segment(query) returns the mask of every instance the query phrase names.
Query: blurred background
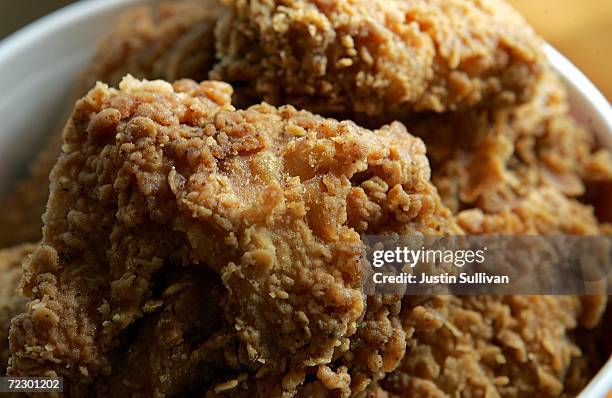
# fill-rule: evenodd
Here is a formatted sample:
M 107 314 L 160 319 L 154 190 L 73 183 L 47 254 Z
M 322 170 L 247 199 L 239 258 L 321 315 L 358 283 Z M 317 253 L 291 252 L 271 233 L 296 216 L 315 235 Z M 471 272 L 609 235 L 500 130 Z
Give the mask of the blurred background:
M 612 26 L 612 0 L 507 0 L 518 9 L 544 38 L 571 60 L 594 82 L 607 97 L 612 102 Z
M 507 0 L 524 14 L 527 19 L 543 37 L 570 59 L 597 85 L 610 101 L 612 100 L 612 77 L 609 73 L 612 69 L 612 0 Z M 74 0 L 0 0 L 0 39 L 26 24 Z

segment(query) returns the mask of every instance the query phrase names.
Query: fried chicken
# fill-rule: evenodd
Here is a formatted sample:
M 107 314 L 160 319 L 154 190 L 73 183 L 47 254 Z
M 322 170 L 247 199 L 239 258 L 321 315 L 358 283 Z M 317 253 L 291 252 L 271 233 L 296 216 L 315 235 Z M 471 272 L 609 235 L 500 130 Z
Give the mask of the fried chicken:
M 576 125 L 569 113 L 566 92 L 540 53 L 541 41 L 515 12 L 502 1 L 229 0 L 227 12 L 214 0 L 190 0 L 134 9 L 121 17 L 113 33 L 103 42 L 78 85 L 81 94 L 100 80 L 115 86 L 124 74 L 169 80 L 187 77 L 203 81 L 214 63 L 214 44 L 220 59 L 211 75 L 237 85 L 236 105 L 258 103 L 244 110 L 235 110 L 227 83 L 179 80 L 172 84 L 124 79 L 118 90 L 101 83 L 78 102 L 64 132 L 63 151 L 53 171 L 42 244 L 26 263 L 22 289 L 31 301 L 13 321 L 10 336 L 12 376 L 64 376 L 68 396 L 373 397 L 444 397 L 458 394 L 475 397 L 570 396 L 581 390 L 598 364 L 596 354 L 583 352 L 580 334 L 599 325 L 607 304 L 605 296 L 495 297 L 364 295 L 361 262 L 365 250 L 360 234 L 436 235 L 441 234 L 603 234 L 611 227 L 600 226 L 592 208 L 579 201 L 590 200 L 588 190 L 612 183 L 612 156 L 598 147 L 591 132 Z M 23 184 L 0 220 L 0 244 L 38 238 L 49 170 L 59 151 L 60 143 L 50 146 L 34 165 L 33 178 Z M 374 131 L 309 113 L 348 115 L 371 126 L 398 118 L 409 126 L 396 122 Z M 222 20 L 213 39 L 213 27 L 223 12 Z
M 457 223 L 467 234 L 594 235 L 605 233 L 605 226 L 600 226 L 592 208 L 574 199 L 583 196 L 589 184 L 610 181 L 612 166 L 609 151 L 597 148 L 591 132 L 580 127 L 570 118 L 565 91 L 554 74 L 546 72 L 533 99 L 524 105 L 417 117 L 407 121 L 410 130 L 425 140 L 432 165 L 432 180 L 439 189 L 444 202 L 457 213 Z M 437 296 L 414 308 L 404 305 L 403 323 L 415 327 L 404 358 L 399 368 L 371 387 L 373 397 L 445 397 L 454 395 L 491 397 L 574 396 L 586 385 L 601 364 L 598 354 L 582 352 L 588 344 L 577 337 L 586 330 L 599 326 L 607 304 L 606 296 L 515 296 L 501 297 L 489 296 L 467 297 Z
M 315 112 L 345 114 L 364 113 L 370 116 L 382 116 L 387 120 L 414 111 L 430 110 L 438 112 L 464 109 L 479 105 L 494 105 L 523 102 L 531 98 L 542 67 L 541 41 L 518 13 L 503 1 L 443 0 L 361 0 L 357 1 L 339 0 L 230 0 L 230 8 L 217 27 L 218 61 L 211 78 L 232 82 L 238 89 L 274 104 L 292 104 Z
M 99 81 L 112 85 L 118 84 L 122 77 L 129 73 L 138 77 L 152 79 L 160 78 L 171 81 L 182 78 L 190 78 L 200 81 L 206 78 L 214 60 L 215 49 L 213 29 L 222 9 L 217 0 L 182 0 L 163 2 L 156 6 L 135 7 L 119 17 L 113 31 L 102 42 L 78 81 L 75 99 L 85 94 Z M 0 214 L 0 247 L 7 247 L 27 241 L 40 240 L 42 224 L 41 219 L 49 193 L 49 174 L 61 151 L 61 128 L 50 135 L 49 141 L 30 167 L 29 176 L 17 184 L 13 193 L 0 202 L 0 207 L 5 210 Z
M 555 73 L 548 70 L 539 83 L 535 98 L 524 105 L 483 110 L 478 109 L 441 115 L 416 116 L 411 120 L 405 120 L 410 131 L 424 139 L 432 165 L 433 173 L 432 178 L 445 202 L 454 211 L 478 207 L 486 212 L 498 212 L 527 195 L 537 187 L 552 186 L 567 197 L 574 198 L 585 195 L 587 184 L 592 181 L 612 181 L 612 157 L 607 149 L 599 149 L 592 132 L 576 124 L 570 115 L 566 92 Z
M 255 396 L 293 396 L 303 391 L 333 391 L 344 396 L 364 390 L 370 381 L 397 367 L 407 341 L 399 321 L 400 297 L 365 300 L 362 288 L 361 258 L 365 249 L 358 232 L 440 234 L 459 230 L 429 181 L 430 171 L 422 141 L 409 135 L 398 122 L 373 132 L 351 123 L 327 119 L 288 106 L 277 108 L 264 104 L 238 111 L 230 104 L 231 86 L 217 82 L 140 82 L 128 76 L 117 91 L 101 83 L 77 104 L 64 133 L 64 152 L 54 169 L 42 244 L 26 265 L 23 289 L 30 297 L 26 312 L 13 320 L 11 333 L 12 375 L 60 374 L 78 388 L 124 374 L 124 358 L 114 361 L 113 349 L 128 351 L 128 364 L 147 355 L 155 357 L 134 379 L 152 380 L 171 371 L 173 338 L 193 363 L 186 363 L 184 385 L 177 379 L 115 387 L 143 393 L 198 391 Z M 218 331 L 198 332 L 202 326 L 187 314 L 177 314 L 177 302 L 164 298 L 163 274 L 182 273 L 196 291 L 221 296 L 213 301 L 220 306 L 203 312 L 202 316 L 222 319 Z M 219 380 L 197 380 L 197 368 L 211 362 L 207 355 L 222 356 L 225 364 L 213 360 L 218 368 L 227 368 Z M 368 206 L 356 213 L 349 211 L 349 200 L 360 200 Z M 226 341 L 223 355 L 215 353 L 217 338 Z M 128 342 L 135 330 L 142 330 L 143 341 Z M 204 282 L 193 274 L 207 271 L 215 274 Z M 178 319 L 173 327 L 165 319 Z
M 471 297 L 435 296 L 425 303 L 408 310 L 404 317 L 406 326 L 414 330 L 407 352 L 399 368 L 379 383 L 379 395 L 383 391 L 391 397 L 446 397 L 453 396 L 490 397 L 533 397 L 574 396 L 592 377 L 592 369 L 583 368 L 577 360 L 581 355 L 581 350 L 574 340 L 573 331 L 580 326 L 591 326 L 587 320 L 594 317 L 599 320 L 606 305 L 606 296 L 583 299 L 573 296 L 509 296 L 503 297 L 487 296 Z
M 447 296 L 433 296 L 416 306 L 404 304 L 400 318 L 410 339 L 400 366 L 377 383 L 373 384 L 368 392 L 374 397 L 447 397 L 457 395 L 475 397 L 572 397 L 582 390 L 607 358 L 600 348 L 592 348 L 588 337 L 589 329 L 600 328 L 607 305 L 607 295 L 595 296 L 477 296 L 469 297 Z M 561 234 L 598 236 L 606 233 L 608 226 L 598 224 L 593 208 L 567 197 L 558 186 L 539 182 L 498 211 L 481 207 L 459 211 L 457 215 L 457 223 L 468 235 L 489 234 L 555 235 Z M 576 181 L 583 182 L 576 172 Z
M 482 109 L 436 115 L 418 115 L 404 120 L 410 131 L 425 141 L 432 166 L 432 179 L 446 205 L 457 214 L 460 225 L 468 234 L 493 233 L 533 234 L 564 233 L 572 234 L 597 233 L 597 222 L 592 208 L 578 201 L 584 199 L 588 188 L 612 183 L 612 156 L 609 150 L 599 148 L 592 132 L 578 125 L 569 113 L 566 91 L 553 71 L 547 70 L 538 85 L 536 96 L 525 105 Z
M 371 387 L 369 393 L 376 397 L 446 397 L 456 395 L 478 397 L 541 397 L 575 396 L 589 381 L 607 358 L 600 349 L 590 347 L 589 338 L 583 338 L 590 329 L 601 327 L 602 318 L 607 306 L 607 295 L 594 296 L 477 296 L 469 297 L 447 296 L 432 296 L 415 307 L 404 303 L 400 318 L 410 340 L 400 366 Z M 461 211 L 457 216 L 457 223 L 469 234 L 500 234 L 553 235 L 557 234 L 592 235 L 606 234 L 606 227 L 599 225 L 591 208 L 568 198 L 554 187 L 543 187 L 533 191 L 515 206 L 498 213 L 487 213 L 479 208 Z
M 159 296 L 159 300 L 150 300 L 143 309 L 146 316 L 118 339 L 118 346 L 109 353 L 110 361 L 113 365 L 112 372 L 109 376 L 99 376 L 94 384 L 79 384 L 70 392 L 70 396 L 110 396 L 129 397 L 174 396 L 196 395 L 203 386 L 218 378 L 223 378 L 229 367 L 223 365 L 226 361 L 224 355 L 235 342 L 230 333 L 222 329 L 222 313 L 219 304 L 223 296 L 221 282 L 215 274 L 206 270 L 173 270 L 157 280 L 154 294 Z
M 22 244 L 22 245 L 6 249 L 0 250 L 0 376 L 4 376 L 9 355 L 8 342 L 8 337 L 10 322 L 12 318 L 22 312 L 25 307 L 26 299 L 15 292 L 19 285 L 21 277 L 21 267 L 22 263 L 35 249 L 36 245 L 32 244 Z
M 478 397 L 573 397 L 584 388 L 608 357 L 602 347 L 594 348 L 592 338 L 602 332 L 589 330 L 602 327 L 602 319 L 607 307 L 607 295 L 594 296 L 475 296 L 469 297 L 447 296 L 432 296 L 416 307 L 403 303 L 402 323 L 410 339 L 400 366 L 377 383 L 373 384 L 368 392 L 374 397 L 446 397 L 456 395 Z M 594 235 L 605 234 L 608 227 L 599 225 L 591 208 L 568 198 L 553 186 L 534 190 L 514 207 L 499 213 L 487 213 L 479 208 L 461 211 L 457 216 L 457 221 L 467 234 L 500 234 L 553 235 L 557 234 Z
M 230 11 L 220 23 L 217 31 L 220 61 L 211 75 L 233 81 L 244 80 L 245 90 L 272 102 L 287 102 L 326 112 L 360 112 L 375 116 L 376 121 L 394 116 L 407 123 L 409 131 L 424 139 L 432 165 L 432 179 L 447 206 L 455 212 L 468 211 L 460 217 L 467 232 L 478 233 L 489 224 L 494 225 L 488 232 L 527 233 L 544 232 L 546 227 L 533 225 L 542 221 L 539 212 L 548 214 L 551 223 L 566 223 L 565 233 L 574 233 L 593 224 L 592 210 L 573 199 L 583 196 L 590 181 L 612 183 L 612 157 L 609 151 L 598 148 L 592 132 L 577 125 L 570 116 L 565 89 L 549 65 L 540 60 L 539 42 L 523 22 L 508 6 L 501 2 L 437 1 L 343 2 L 234 0 Z M 464 65 L 478 64 L 482 73 L 490 69 L 492 76 L 524 78 L 523 74 L 499 72 L 504 68 L 527 67 L 517 56 L 529 52 L 534 63 L 524 80 L 532 97 L 524 96 L 527 102 L 480 106 L 476 99 L 493 103 L 480 91 L 485 85 L 474 84 L 470 93 L 475 98 L 455 97 L 464 107 L 457 110 L 450 92 L 439 87 L 449 87 Z M 419 56 L 427 53 L 439 65 L 429 72 L 434 83 L 410 73 L 407 61 L 422 65 Z M 573 222 L 546 210 L 546 198 L 571 210 Z M 363 53 L 378 51 L 370 68 L 363 58 Z M 481 75 L 470 69 L 469 76 L 477 80 Z M 408 100 L 408 93 L 416 90 L 421 94 Z M 408 43 L 396 49 L 388 43 Z M 431 41 L 437 44 L 436 49 L 428 49 Z M 503 88 L 507 84 L 497 82 L 496 87 Z M 415 113 L 416 109 L 436 112 Z M 405 56 L 407 51 L 413 51 L 412 57 Z M 378 43 L 373 51 L 370 42 Z M 449 67 L 455 58 L 456 68 Z M 498 56 L 506 51 L 513 55 Z M 486 62 L 502 59 L 503 63 Z M 447 43 L 454 43 L 450 52 Z M 340 66 L 344 61 L 352 65 Z
M 457 214 L 457 223 L 469 234 L 522 234 L 526 235 L 541 234 L 597 235 L 601 233 L 600 228 L 592 207 L 566 197 L 553 187 L 536 188 L 526 196 L 502 211 L 490 213 L 486 212 L 479 208 L 471 209 L 462 211 Z

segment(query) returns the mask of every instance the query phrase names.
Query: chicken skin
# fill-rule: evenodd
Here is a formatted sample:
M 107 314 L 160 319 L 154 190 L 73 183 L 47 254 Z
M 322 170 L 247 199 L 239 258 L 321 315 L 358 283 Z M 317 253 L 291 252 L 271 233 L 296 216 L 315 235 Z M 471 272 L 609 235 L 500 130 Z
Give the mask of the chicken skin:
M 606 325 L 607 296 L 421 296 L 371 293 L 364 287 L 366 236 L 491 235 L 606 235 L 612 228 L 600 218 L 612 188 L 612 156 L 596 142 L 594 133 L 573 121 L 565 89 L 541 51 L 542 41 L 504 0 L 183 0 L 133 8 L 120 17 L 112 33 L 101 44 L 77 84 L 78 100 L 62 134 L 57 134 L 32 166 L 31 177 L 18 186 L 15 195 L 0 203 L 0 247 L 40 240 L 43 211 L 42 243 L 0 250 L 0 336 L 9 335 L 10 347 L 0 344 L 0 359 L 11 376 L 63 377 L 67 397 L 360 397 L 570 397 L 580 392 L 607 355 L 595 339 Z
M 445 0 L 361 0 L 357 1 L 339 0 L 230 0 L 230 8 L 217 27 L 218 61 L 211 78 L 232 82 L 238 89 L 274 104 L 292 104 L 315 112 L 345 114 L 361 113 L 368 116 L 397 117 L 408 112 L 428 110 L 438 112 L 469 108 L 474 106 L 519 103 L 530 99 L 542 68 L 541 42 L 519 14 L 503 1 Z
M 407 352 L 399 367 L 371 389 L 373 395 L 392 397 L 440 398 L 458 395 L 477 397 L 545 397 L 574 396 L 586 385 L 601 362 L 588 364 L 578 343 L 577 330 L 592 326 L 591 319 L 599 322 L 606 305 L 606 296 L 579 299 L 575 296 L 476 296 L 472 297 L 436 296 L 421 305 L 411 308 L 403 315 L 406 324 L 415 330 L 408 345 Z
M 582 202 L 599 203 L 599 215 L 605 210 L 605 187 L 612 183 L 612 156 L 609 150 L 599 146 L 592 131 L 577 124 L 570 115 L 566 90 L 555 73 L 548 68 L 538 84 L 535 97 L 523 105 L 447 113 L 442 115 L 427 114 L 413 115 L 404 119 L 409 131 L 425 140 L 432 167 L 432 181 L 438 189 L 444 202 L 458 217 L 458 221 L 467 234 L 494 233 L 532 234 L 561 233 L 576 234 L 597 233 L 597 222 L 593 208 Z
M 139 81 L 127 76 L 117 90 L 100 83 L 78 103 L 64 132 L 64 151 L 54 169 L 42 244 L 26 265 L 23 290 L 31 299 L 26 312 L 13 320 L 11 331 L 12 366 L 9 370 L 12 375 L 58 374 L 79 388 L 120 371 L 111 354 L 135 326 L 165 311 L 163 295 L 156 296 L 162 274 L 181 270 L 212 271 L 219 285 L 224 333 L 235 343 L 225 376 L 236 375 L 230 384 L 209 381 L 197 387 L 220 393 L 229 388 L 255 395 L 295 396 L 299 389 L 336 390 L 343 396 L 365 390 L 370 380 L 396 368 L 407 341 L 398 319 L 400 298 L 378 301 L 364 298 L 362 279 L 363 244 L 358 231 L 440 234 L 459 230 L 429 181 L 430 171 L 422 141 L 409 135 L 399 122 L 372 132 L 351 123 L 327 119 L 289 107 L 275 108 L 265 104 L 238 111 L 230 103 L 231 87 L 224 83 L 181 80 L 175 83 Z M 348 214 L 350 196 L 369 204 L 366 212 Z M 376 333 L 359 327 L 364 318 Z
M 599 147 L 592 132 L 577 124 L 570 115 L 567 94 L 557 75 L 548 69 L 538 84 L 535 97 L 526 104 L 485 110 L 478 109 L 441 115 L 423 114 L 404 119 L 410 131 L 422 138 L 426 143 L 433 170 L 432 178 L 445 202 L 454 212 L 476 207 L 488 212 L 494 212 L 527 195 L 536 187 L 552 187 L 571 199 L 584 196 L 590 183 L 612 181 L 612 156 L 609 150 Z

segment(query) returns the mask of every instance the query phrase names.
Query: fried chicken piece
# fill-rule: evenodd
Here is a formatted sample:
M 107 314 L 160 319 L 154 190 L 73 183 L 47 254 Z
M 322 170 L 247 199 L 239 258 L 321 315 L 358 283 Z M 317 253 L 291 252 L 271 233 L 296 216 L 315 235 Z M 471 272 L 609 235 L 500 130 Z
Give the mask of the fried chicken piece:
M 578 234 L 598 234 L 598 224 L 592 207 L 577 200 L 599 204 L 598 216 L 602 214 L 601 204 L 603 196 L 594 200 L 588 199 L 587 189 L 595 190 L 612 182 L 612 156 L 609 150 L 598 147 L 593 133 L 577 124 L 570 115 L 566 92 L 555 73 L 548 69 L 539 83 L 535 98 L 524 105 L 489 109 L 477 109 L 440 115 L 421 115 L 405 121 L 410 131 L 424 139 L 432 165 L 432 180 L 438 189 L 444 202 L 457 216 L 459 224 L 467 234 L 542 234 L 555 233 Z
M 213 30 L 222 8 L 217 0 L 183 0 L 160 3 L 157 7 L 143 6 L 134 8 L 119 17 L 113 31 L 102 42 L 78 81 L 75 98 L 81 97 L 99 81 L 114 85 L 118 84 L 122 77 L 129 73 L 138 77 L 153 79 L 159 78 L 171 81 L 182 78 L 190 78 L 200 81 L 206 78 L 214 60 L 215 48 Z M 7 247 L 27 241 L 40 240 L 42 225 L 41 219 L 49 193 L 49 174 L 61 151 L 61 129 L 50 136 L 49 141 L 30 167 L 29 176 L 17 184 L 13 193 L 0 202 L 0 207 L 5 210 L 0 214 L 0 247 Z
M 608 150 L 599 148 L 592 132 L 578 125 L 570 116 L 566 90 L 554 72 L 548 69 L 539 83 L 535 98 L 524 105 L 437 115 L 418 116 L 411 120 L 406 120 L 409 131 L 423 138 L 426 143 L 433 170 L 432 180 L 439 190 L 445 204 L 455 212 L 476 207 L 486 213 L 502 212 L 531 196 L 534 190 L 551 187 L 570 198 L 577 198 L 585 195 L 587 185 L 612 183 L 612 156 Z
M 600 234 L 600 228 L 592 207 L 566 197 L 554 187 L 545 187 L 534 190 L 524 198 L 500 212 L 488 213 L 479 208 L 471 209 L 462 211 L 457 214 L 457 223 L 464 229 L 467 234 L 543 234 L 596 235 Z
M 592 132 L 577 125 L 570 116 L 565 90 L 555 75 L 548 70 L 539 84 L 537 94 L 532 101 L 520 106 L 428 117 L 424 124 L 409 124 L 410 131 L 417 132 L 426 142 L 433 169 L 432 179 L 438 188 L 445 203 L 456 212 L 458 225 L 468 234 L 542 234 L 599 235 L 604 233 L 592 207 L 573 199 L 585 195 L 585 188 L 591 184 L 605 184 L 612 180 L 612 161 L 608 150 L 598 149 Z M 410 370 L 393 382 L 407 391 L 407 396 L 444 396 L 458 388 L 466 390 L 465 394 L 475 396 L 559 396 L 578 392 L 592 378 L 593 355 L 582 355 L 577 341 L 572 341 L 576 326 L 592 328 L 600 324 L 601 317 L 606 308 L 606 296 L 588 297 L 532 297 L 529 305 L 520 314 L 535 312 L 544 323 L 537 326 L 534 358 L 526 369 L 521 361 L 513 365 L 516 369 L 513 374 L 504 373 L 506 386 L 497 384 L 499 374 L 483 368 L 482 359 L 468 348 L 460 359 L 453 359 L 462 369 L 446 369 L 439 350 L 422 347 L 417 350 L 429 350 L 428 356 L 436 358 L 439 375 L 418 380 Z M 553 305 L 563 307 L 571 305 L 581 310 L 570 313 L 574 323 L 563 326 L 554 312 L 538 309 Z M 464 311 L 470 298 L 460 298 L 453 304 Z M 542 337 L 557 329 L 560 333 L 548 343 Z M 481 296 L 481 300 L 497 301 L 499 305 L 508 306 L 501 299 Z M 547 359 L 538 354 L 543 348 L 550 351 L 553 356 Z M 470 381 L 458 376 L 473 368 Z M 451 379 L 444 380 L 441 372 L 448 372 Z M 523 331 L 519 336 L 532 336 Z M 405 358 L 412 357 L 410 348 Z M 438 334 L 433 340 L 443 339 Z M 477 350 L 482 344 L 475 344 Z
M 581 351 L 572 338 L 571 331 L 581 326 L 579 320 L 586 314 L 605 306 L 606 296 L 601 296 L 591 302 L 572 296 L 512 296 L 502 297 L 488 296 L 470 297 L 436 296 L 406 312 L 404 326 L 415 331 L 409 343 L 409 347 L 400 367 L 379 383 L 391 397 L 447 397 L 456 395 L 478 397 L 551 397 L 579 391 L 593 374 L 571 376 L 572 361 L 581 356 Z M 573 381 L 564 387 L 564 382 L 571 377 Z
M 490 296 L 464 297 L 436 296 L 415 309 L 402 305 L 408 312 L 402 317 L 408 335 L 412 337 L 399 369 L 386 376 L 380 383 L 383 392 L 391 397 L 449 397 L 458 392 L 463 396 L 502 397 L 541 397 L 575 396 L 591 379 L 603 362 L 596 351 L 583 353 L 583 347 L 589 348 L 587 342 L 576 336 L 586 329 L 601 327 L 601 320 L 607 306 L 607 295 L 595 296 L 514 296 L 500 297 Z M 550 186 L 536 189 L 509 209 L 495 213 L 487 213 L 479 208 L 461 211 L 457 216 L 457 222 L 467 234 L 501 234 L 548 235 L 563 234 L 596 236 L 606 232 L 598 223 L 592 208 L 564 196 L 557 188 Z M 408 330 L 414 328 L 414 335 Z
M 436 234 L 458 229 L 429 181 L 430 171 L 422 141 L 408 134 L 398 122 L 373 132 L 347 121 L 339 122 L 286 106 L 278 109 L 265 104 L 238 111 L 230 104 L 231 89 L 226 83 L 182 81 L 173 83 L 138 81 L 128 76 L 117 91 L 101 83 L 77 104 L 64 133 L 64 152 L 54 169 L 42 244 L 26 267 L 23 290 L 32 298 L 25 313 L 13 320 L 11 335 L 12 375 L 57 374 L 82 387 L 122 375 L 126 365 L 112 355 L 115 349 L 126 348 L 130 364 L 144 357 L 143 343 L 154 357 L 136 380 L 149 380 L 172 373 L 164 366 L 175 363 L 165 337 L 165 318 L 181 324 L 168 332 L 194 364 L 184 369 L 185 385 L 137 383 L 132 392 L 153 393 L 199 390 L 210 394 L 293 396 L 309 389 L 331 391 L 343 396 L 365 389 L 370 381 L 395 368 L 404 352 L 405 338 L 399 319 L 399 297 L 379 302 L 364 299 L 360 258 L 365 250 L 358 231 Z M 176 313 L 177 303 L 154 294 L 164 275 L 202 272 L 213 271 L 219 282 L 200 282 L 196 276 L 185 277 L 199 291 L 213 292 L 218 284 L 222 297 L 218 301 L 223 321 L 222 332 L 201 332 L 195 319 Z M 216 368 L 227 369 L 217 381 L 196 380 L 197 367 L 211 360 L 198 357 L 199 343 L 205 345 L 202 356 L 213 355 Z M 215 344 L 205 339 L 209 336 L 235 342 L 226 347 L 225 364 L 217 359 Z M 367 212 L 349 214 L 349 196 L 368 204 Z M 122 345 L 141 326 L 145 341 Z M 148 314 L 158 299 L 163 307 Z M 213 309 L 200 316 L 218 318 Z
M 4 376 L 9 356 L 8 343 L 8 338 L 10 322 L 13 317 L 21 313 L 25 307 L 26 299 L 15 292 L 19 284 L 21 277 L 21 267 L 22 263 L 35 249 L 37 245 L 31 244 L 22 244 L 22 245 L 6 249 L 0 250 L 0 376 Z
M 368 392 L 377 397 L 447 397 L 457 395 L 475 397 L 546 397 L 575 396 L 589 381 L 607 358 L 594 350 L 581 337 L 587 329 L 601 328 L 603 316 L 607 307 L 607 295 L 594 296 L 477 296 L 469 297 L 447 296 L 435 296 L 414 307 L 404 302 L 400 317 L 409 339 L 405 355 L 399 368 L 371 386 Z M 502 212 L 488 213 L 479 208 L 458 212 L 457 221 L 467 234 L 499 234 L 548 235 L 563 234 L 595 236 L 606 233 L 606 226 L 600 226 L 594 215 L 593 209 L 567 197 L 554 186 L 536 188 L 517 204 Z
M 315 112 L 345 114 L 364 113 L 370 116 L 382 116 L 389 120 L 412 111 L 430 110 L 438 112 L 469 108 L 477 105 L 519 103 L 529 99 L 540 74 L 543 56 L 540 51 L 541 41 L 518 13 L 503 1 L 445 0 L 273 0 L 230 0 L 231 9 L 218 24 L 217 33 L 219 63 L 215 67 L 211 78 L 232 82 L 237 88 L 274 104 L 292 104 Z
M 597 148 L 592 133 L 576 125 L 570 117 L 565 91 L 555 76 L 548 73 L 539 85 L 538 95 L 523 106 L 432 116 L 409 125 L 409 130 L 418 133 L 426 142 L 433 169 L 432 179 L 437 185 L 445 202 L 457 212 L 457 223 L 468 234 L 545 234 L 599 235 L 606 232 L 606 226 L 600 226 L 592 208 L 572 198 L 583 195 L 588 184 L 611 180 L 609 152 Z M 371 386 L 372 396 L 407 397 L 446 397 L 454 395 L 492 397 L 573 396 L 585 386 L 601 364 L 580 338 L 585 329 L 601 327 L 601 320 L 607 306 L 606 296 L 502 297 L 489 296 L 469 297 L 436 296 L 415 307 L 404 304 L 401 318 L 409 337 L 407 351 L 399 368 Z

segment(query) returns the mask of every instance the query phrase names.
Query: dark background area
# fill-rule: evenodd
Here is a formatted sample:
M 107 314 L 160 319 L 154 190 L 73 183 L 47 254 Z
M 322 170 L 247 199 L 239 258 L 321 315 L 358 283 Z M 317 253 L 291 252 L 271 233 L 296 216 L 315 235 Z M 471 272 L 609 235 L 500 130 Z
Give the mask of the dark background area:
M 29 23 L 63 6 L 73 2 L 76 0 L 0 0 L 0 39 L 15 31 Z

